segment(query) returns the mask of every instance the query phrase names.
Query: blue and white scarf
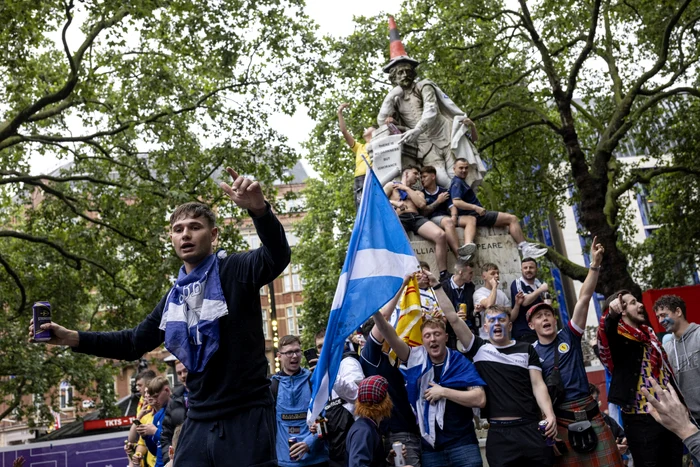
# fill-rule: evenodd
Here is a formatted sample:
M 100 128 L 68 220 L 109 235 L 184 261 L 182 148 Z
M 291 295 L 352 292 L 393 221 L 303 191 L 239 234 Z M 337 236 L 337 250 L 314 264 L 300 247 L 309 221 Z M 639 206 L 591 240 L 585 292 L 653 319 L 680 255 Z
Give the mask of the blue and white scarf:
M 430 388 L 429 383 L 434 381 L 434 366 L 423 346 L 412 348 L 408 362 L 400 367 L 400 371 L 404 375 L 409 402 L 416 416 L 423 439 L 431 445 L 435 446 L 436 436 L 436 425 L 443 429 L 446 399 L 442 398 L 437 403 L 431 403 L 425 400 L 424 393 Z M 475 386 L 486 386 L 473 364 L 468 359 L 458 352 L 448 348 L 439 385 L 443 387 L 462 390 Z
M 192 373 L 199 373 L 203 371 L 207 363 L 219 348 L 219 326 L 218 319 L 228 314 L 228 309 L 223 292 L 219 275 L 219 259 L 227 255 L 221 250 L 209 257 L 188 274 L 183 266 L 179 272 L 178 279 L 168 295 L 159 328 L 165 331 L 165 347 Z

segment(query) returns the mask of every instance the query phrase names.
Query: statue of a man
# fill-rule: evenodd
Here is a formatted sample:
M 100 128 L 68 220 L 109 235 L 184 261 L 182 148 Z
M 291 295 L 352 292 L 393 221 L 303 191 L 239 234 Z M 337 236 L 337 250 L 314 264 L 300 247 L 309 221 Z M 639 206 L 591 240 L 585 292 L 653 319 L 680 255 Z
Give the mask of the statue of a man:
M 416 67 L 420 63 L 407 55 L 400 38 L 393 17 L 389 17 L 391 48 L 391 60 L 382 70 L 389 73 L 391 81 L 395 86 L 384 99 L 377 118 L 378 124 L 394 123 L 405 132 L 401 141 L 418 147 L 417 161 L 421 166 L 430 165 L 436 168 L 438 185 L 448 187 L 454 175 L 453 166 L 456 158 L 463 157 L 469 161 L 471 179 L 467 181 L 475 190 L 485 173 L 485 168 L 473 144 L 478 137 L 475 125 L 449 98 L 436 84 L 428 80 L 416 81 Z

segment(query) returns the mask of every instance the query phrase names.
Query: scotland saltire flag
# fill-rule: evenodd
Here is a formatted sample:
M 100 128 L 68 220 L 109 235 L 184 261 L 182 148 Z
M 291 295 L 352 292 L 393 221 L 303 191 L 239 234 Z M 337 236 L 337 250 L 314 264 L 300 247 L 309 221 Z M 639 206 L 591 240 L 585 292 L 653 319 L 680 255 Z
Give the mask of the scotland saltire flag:
M 368 169 L 365 180 L 362 198 L 350 240 L 346 257 L 336 291 L 326 331 L 324 345 L 312 378 L 312 394 L 307 420 L 309 424 L 313 423 L 326 405 L 340 365 L 346 338 L 391 299 L 402 285 L 405 275 L 418 271 L 419 265 L 405 232 L 389 201 L 372 170 Z
M 219 258 L 225 257 L 223 250 L 219 250 L 216 254 L 212 254 L 187 275 L 184 265 L 180 269 L 178 279 L 168 295 L 159 328 L 165 331 L 165 346 L 168 351 L 180 360 L 191 373 L 201 373 L 208 361 L 219 348 L 219 326 L 218 319 L 228 314 L 228 310 L 219 276 Z

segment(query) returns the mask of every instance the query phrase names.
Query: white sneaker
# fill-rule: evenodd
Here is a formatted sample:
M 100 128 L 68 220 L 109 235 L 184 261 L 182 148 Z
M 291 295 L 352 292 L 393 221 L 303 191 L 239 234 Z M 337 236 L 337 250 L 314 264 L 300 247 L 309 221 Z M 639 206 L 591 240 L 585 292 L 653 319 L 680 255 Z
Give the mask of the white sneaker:
M 543 256 L 547 253 L 548 249 L 546 248 L 540 248 L 536 245 L 528 242 L 523 247 L 521 250 L 523 257 L 539 258 Z
M 476 249 L 476 245 L 473 243 L 467 243 L 458 249 L 458 254 L 460 257 L 463 256 L 473 255 Z

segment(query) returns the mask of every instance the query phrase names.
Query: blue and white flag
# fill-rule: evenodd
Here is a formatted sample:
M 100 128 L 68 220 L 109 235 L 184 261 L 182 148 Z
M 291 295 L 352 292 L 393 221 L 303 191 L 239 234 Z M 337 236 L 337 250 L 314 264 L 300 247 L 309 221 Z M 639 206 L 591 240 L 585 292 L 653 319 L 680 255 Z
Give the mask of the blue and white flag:
M 219 257 L 226 255 L 221 249 L 217 254 L 212 254 L 188 274 L 182 265 L 176 283 L 168 294 L 159 328 L 165 331 L 165 348 L 182 362 L 189 372 L 196 373 L 202 372 L 208 361 L 219 348 L 219 326 L 218 319 L 228 314 L 228 310 L 219 276 Z
M 365 179 L 363 194 L 350 240 L 346 257 L 334 298 L 326 331 L 324 345 L 312 378 L 313 386 L 307 421 L 313 423 L 327 403 L 330 392 L 335 381 L 342 358 L 345 339 L 392 298 L 402 285 L 405 276 L 418 270 L 419 264 L 403 228 L 373 171 L 369 169 Z

